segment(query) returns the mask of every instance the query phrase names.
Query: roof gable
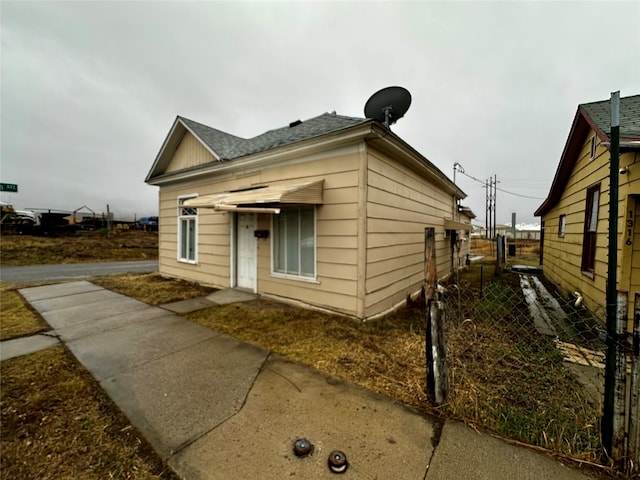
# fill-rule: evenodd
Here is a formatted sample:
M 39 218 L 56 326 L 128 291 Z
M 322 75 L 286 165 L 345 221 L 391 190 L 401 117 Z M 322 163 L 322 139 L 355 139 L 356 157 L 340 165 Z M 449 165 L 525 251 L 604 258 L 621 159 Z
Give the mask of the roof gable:
M 182 137 L 164 171 L 165 173 L 169 173 L 187 168 L 197 167 L 197 166 L 217 161 L 215 156 L 193 135 L 187 130 Z
M 235 147 L 239 143 L 243 142 L 244 139 L 213 128 L 186 118 L 179 116 L 177 118 L 184 124 L 193 135 L 212 151 L 216 153 L 217 160 L 229 159 L 229 154 Z
M 547 213 L 560 199 L 576 162 L 585 137 L 592 129 L 602 142 L 610 142 L 610 132 L 611 128 L 610 121 L 611 114 L 610 109 L 610 100 L 588 103 L 579 105 L 570 130 L 561 158 L 552 183 L 548 196 L 535 212 L 534 216 L 541 216 Z M 640 139 L 640 95 L 620 98 L 620 139 L 635 140 Z
M 317 137 L 327 134 L 372 121 L 368 119 L 338 115 L 334 112 L 325 114 L 303 121 L 295 121 L 288 126 L 268 131 L 255 137 L 247 139 L 235 136 L 183 117 L 177 117 L 146 179 L 148 181 L 165 173 L 177 148 L 186 132 L 190 132 L 213 156 L 216 161 L 228 161 Z

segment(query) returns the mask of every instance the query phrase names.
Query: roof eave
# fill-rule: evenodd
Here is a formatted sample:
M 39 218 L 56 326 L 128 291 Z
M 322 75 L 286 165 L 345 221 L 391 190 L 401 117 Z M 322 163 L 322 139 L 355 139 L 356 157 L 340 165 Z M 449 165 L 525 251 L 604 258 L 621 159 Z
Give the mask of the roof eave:
M 219 154 L 213 150 L 184 122 L 180 116 L 177 116 L 163 143 L 154 161 L 150 170 L 145 179 L 145 182 L 153 185 L 152 180 L 163 175 L 163 173 L 158 173 L 160 171 L 164 172 L 171 159 L 167 152 L 173 149 L 172 154 L 179 145 L 185 133 L 190 132 L 214 158 L 218 161 L 222 160 Z
M 462 200 L 467 197 L 466 193 L 450 180 L 445 174 L 423 155 L 392 131 L 379 122 L 374 121 L 372 130 L 376 135 L 376 139 L 385 141 L 389 146 L 393 146 L 389 150 L 398 152 L 426 176 L 437 183 L 449 193 Z
M 579 106 L 576 113 L 555 174 L 547 197 L 534 213 L 534 216 L 542 216 L 548 212 L 559 200 L 573 167 L 573 161 L 582 145 L 578 143 L 578 138 L 586 134 L 590 128 L 595 130 L 603 141 L 606 139 L 606 134 L 603 139 L 600 135 L 604 133 L 595 126 L 586 113 L 582 106 Z
M 161 185 L 189 179 L 193 179 L 213 173 L 223 174 L 240 169 L 245 169 L 271 162 L 276 158 L 281 159 L 297 156 L 307 155 L 311 152 L 333 146 L 345 144 L 365 138 L 371 131 L 372 121 L 362 123 L 303 140 L 228 161 L 212 162 L 192 168 L 176 171 L 150 178 L 147 182 L 152 185 Z

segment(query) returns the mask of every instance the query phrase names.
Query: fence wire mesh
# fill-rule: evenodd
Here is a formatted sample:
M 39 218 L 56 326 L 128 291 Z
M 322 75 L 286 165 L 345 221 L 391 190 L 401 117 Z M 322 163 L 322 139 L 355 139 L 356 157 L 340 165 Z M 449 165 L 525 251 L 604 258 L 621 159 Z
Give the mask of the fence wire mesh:
M 541 277 L 526 273 L 503 272 L 497 275 L 493 264 L 473 264 L 451 279 L 442 298 L 445 310 L 447 351 L 450 390 L 448 403 L 443 407 L 451 414 L 510 438 L 549 449 L 580 460 L 597 461 L 601 453 L 601 441 L 599 427 L 604 391 L 604 359 L 606 347 L 602 320 L 605 311 L 602 306 L 589 311 L 577 297 L 560 294 Z

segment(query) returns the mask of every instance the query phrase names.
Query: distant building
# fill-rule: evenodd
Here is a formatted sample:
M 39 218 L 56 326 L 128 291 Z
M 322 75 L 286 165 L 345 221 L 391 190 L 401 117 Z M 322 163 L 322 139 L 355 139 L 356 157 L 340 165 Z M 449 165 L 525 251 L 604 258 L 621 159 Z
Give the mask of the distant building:
M 516 224 L 515 231 L 515 240 L 526 240 L 539 241 L 541 237 L 541 226 L 538 224 Z M 509 239 L 514 239 L 514 234 L 512 224 L 498 224 L 496 227 L 496 234 L 505 236 Z M 485 227 L 481 226 L 473 226 L 471 234 L 471 238 L 479 239 L 487 237 L 487 231 Z

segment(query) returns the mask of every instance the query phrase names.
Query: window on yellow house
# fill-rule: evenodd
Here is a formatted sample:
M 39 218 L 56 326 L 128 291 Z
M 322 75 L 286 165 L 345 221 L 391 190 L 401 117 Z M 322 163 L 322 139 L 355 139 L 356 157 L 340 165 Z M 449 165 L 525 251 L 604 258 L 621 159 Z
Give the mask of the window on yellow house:
M 590 274 L 594 274 L 597 229 L 599 202 L 600 184 L 587 190 L 583 244 L 581 271 Z
M 565 216 L 564 214 L 559 216 L 558 237 L 564 238 L 563 237 L 565 236 L 566 220 L 566 214 Z
M 597 139 L 596 135 L 594 135 L 591 137 L 590 146 L 590 159 L 594 159 L 596 156 Z

